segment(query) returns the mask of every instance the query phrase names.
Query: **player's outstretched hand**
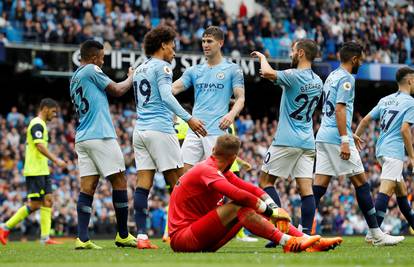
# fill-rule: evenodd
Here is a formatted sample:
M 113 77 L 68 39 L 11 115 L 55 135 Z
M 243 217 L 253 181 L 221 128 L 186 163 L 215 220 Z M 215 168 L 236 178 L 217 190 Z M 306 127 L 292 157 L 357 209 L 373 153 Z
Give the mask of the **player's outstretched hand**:
M 192 130 L 198 137 L 203 136 L 203 137 L 207 135 L 207 132 L 205 128 L 204 127 L 204 123 L 200 120 L 196 118 L 192 117 L 191 119 L 187 121 L 187 122 L 189 126 Z
M 350 156 L 350 150 L 349 143 L 341 143 L 340 150 L 340 158 L 343 160 L 349 160 Z
M 57 159 L 56 164 L 57 165 L 62 168 L 66 168 L 67 166 L 66 162 L 60 159 Z
M 265 55 L 260 52 L 256 51 L 254 51 L 249 55 L 254 58 L 258 58 L 259 60 L 260 63 L 263 59 L 266 59 Z
M 233 124 L 235 118 L 234 117 L 231 113 L 227 113 L 225 116 L 224 115 L 220 121 L 219 126 L 219 127 L 221 130 L 225 130 L 229 127 L 230 127 L 231 124 Z
M 127 76 L 130 77 L 132 76 L 135 70 L 134 68 L 130 67 L 129 67 L 128 71 Z
M 355 134 L 353 134 L 353 136 L 357 150 L 360 152 L 363 148 L 363 146 L 364 140 L 363 140 L 358 136 Z

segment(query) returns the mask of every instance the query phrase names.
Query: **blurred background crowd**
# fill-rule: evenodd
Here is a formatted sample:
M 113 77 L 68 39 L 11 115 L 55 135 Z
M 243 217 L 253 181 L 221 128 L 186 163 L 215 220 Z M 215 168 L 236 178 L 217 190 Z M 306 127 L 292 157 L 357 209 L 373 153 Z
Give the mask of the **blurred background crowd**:
M 178 51 L 194 52 L 200 50 L 200 42 L 203 29 L 210 25 L 218 25 L 226 32 L 226 40 L 222 51 L 233 56 L 247 55 L 254 50 L 259 50 L 277 58 L 287 58 L 293 40 L 307 38 L 317 41 L 321 48 L 321 57 L 325 60 L 334 60 L 340 44 L 346 41 L 355 40 L 363 44 L 367 49 L 366 61 L 371 62 L 412 64 L 414 56 L 414 5 L 412 1 L 400 0 L 312 0 L 308 1 L 296 0 L 277 0 L 233 1 L 239 5 L 236 12 L 229 14 L 225 6 L 231 1 L 216 0 L 61 0 L 2 0 L 0 4 L 0 43 L 15 42 L 38 42 L 68 44 L 79 44 L 90 37 L 105 43 L 106 48 L 141 50 L 144 34 L 154 26 L 165 23 L 174 27 L 179 34 L 176 41 Z
M 79 191 L 79 180 L 74 149 L 75 121 L 72 116 L 73 112 L 70 102 L 62 102 L 59 117 L 48 124 L 50 139 L 49 148 L 68 163 L 67 171 L 51 165 L 54 198 L 53 221 L 52 225 L 55 236 L 75 235 L 77 221 L 76 210 L 76 202 Z M 36 115 L 35 106 L 29 105 L 26 110 L 20 111 L 15 107 L 5 116 L 0 116 L 0 222 L 5 221 L 17 210 L 26 199 L 25 180 L 22 174 L 24 159 L 26 128 L 31 118 Z M 367 226 L 357 205 L 353 189 L 348 179 L 343 176 L 333 179 L 317 213 L 318 233 L 348 235 L 366 233 Z M 252 170 L 241 169 L 241 178 L 257 184 L 263 157 L 276 131 L 277 121 L 266 118 L 254 119 L 248 114 L 242 114 L 235 123 L 237 133 L 242 141 L 242 147 L 239 156 L 252 165 Z M 136 229 L 133 219 L 133 192 L 136 178 L 136 174 L 132 142 L 132 136 L 136 115 L 133 104 L 111 104 L 111 112 L 127 167 L 126 173 L 129 186 L 128 190 L 130 211 L 129 224 L 132 232 Z M 110 184 L 101 179 L 93 204 L 93 214 L 90 225 L 90 230 L 97 234 L 113 234 L 115 219 Z M 162 174 L 157 174 L 155 183 L 150 195 L 150 215 L 147 222 L 151 235 L 162 236 L 166 219 L 165 207 L 168 205 L 169 197 Z M 378 193 L 380 168 L 375 158 L 375 143 L 379 133 L 379 123 L 372 122 L 365 136 L 365 148 L 361 153 L 367 176 L 374 196 Z M 277 187 L 283 206 L 291 214 L 295 225 L 299 223 L 301 202 L 295 182 L 290 178 L 277 180 Z M 389 210 L 383 225 L 384 229 L 392 234 L 407 233 L 409 227 L 398 210 L 395 198 L 389 201 Z M 38 231 L 38 214 L 34 213 L 17 229 L 25 236 L 32 235 Z M 404 175 L 408 188 L 409 200 L 413 202 L 413 177 L 405 166 Z M 315 132 L 319 128 L 320 114 L 316 113 L 314 117 Z M 362 118 L 359 114 L 355 114 L 353 128 Z

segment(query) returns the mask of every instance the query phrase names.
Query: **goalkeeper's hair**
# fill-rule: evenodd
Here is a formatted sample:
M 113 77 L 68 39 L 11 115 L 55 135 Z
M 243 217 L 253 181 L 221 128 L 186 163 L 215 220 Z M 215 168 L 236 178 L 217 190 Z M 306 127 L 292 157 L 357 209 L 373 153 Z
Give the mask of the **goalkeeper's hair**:
M 339 51 L 340 59 L 340 61 L 344 63 L 350 61 L 354 56 L 361 57 L 364 49 L 363 46 L 356 42 L 350 41 L 352 42 L 347 42 L 343 44 Z
M 239 151 L 241 144 L 241 142 L 238 137 L 233 135 L 227 134 L 226 134 L 217 138 L 213 154 L 216 156 L 230 156 L 237 155 Z
M 398 84 L 403 84 L 405 80 L 406 76 L 411 75 L 409 74 L 414 74 L 414 69 L 409 67 L 403 67 L 399 69 L 398 70 L 396 73 L 396 80 Z

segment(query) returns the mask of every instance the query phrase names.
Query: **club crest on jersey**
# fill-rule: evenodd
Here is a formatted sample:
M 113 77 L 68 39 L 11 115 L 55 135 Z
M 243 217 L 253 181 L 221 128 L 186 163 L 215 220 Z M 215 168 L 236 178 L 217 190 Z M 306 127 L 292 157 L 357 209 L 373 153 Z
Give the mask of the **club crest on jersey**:
M 95 65 L 94 68 L 96 72 L 102 73 L 102 72 L 101 68 Z
M 220 80 L 221 80 L 225 78 L 225 76 L 224 72 L 219 72 L 218 74 L 217 72 L 216 78 Z
M 350 82 L 345 82 L 343 85 L 343 89 L 347 91 L 349 91 L 351 88 L 352 87 Z
M 164 68 L 163 69 L 166 74 L 171 75 L 172 73 L 171 67 L 170 69 L 168 66 L 164 66 Z
M 36 131 L 35 134 L 36 138 L 42 138 L 42 132 L 40 131 Z

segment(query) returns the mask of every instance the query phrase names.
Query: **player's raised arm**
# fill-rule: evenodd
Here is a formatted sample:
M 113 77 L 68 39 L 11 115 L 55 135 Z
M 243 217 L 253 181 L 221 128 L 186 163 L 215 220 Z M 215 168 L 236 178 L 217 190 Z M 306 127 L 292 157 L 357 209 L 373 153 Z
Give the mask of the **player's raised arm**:
M 128 77 L 124 81 L 117 83 L 113 82 L 113 81 L 109 83 L 110 84 L 106 87 L 106 91 L 111 95 L 117 97 L 119 97 L 125 94 L 132 86 L 133 76 L 134 70 L 131 66 L 128 70 Z
M 250 54 L 252 57 L 256 57 L 259 59 L 260 65 L 260 76 L 271 81 L 276 81 L 277 79 L 277 75 L 276 70 L 273 69 L 268 62 L 264 54 L 261 53 L 257 51 L 255 51 Z

